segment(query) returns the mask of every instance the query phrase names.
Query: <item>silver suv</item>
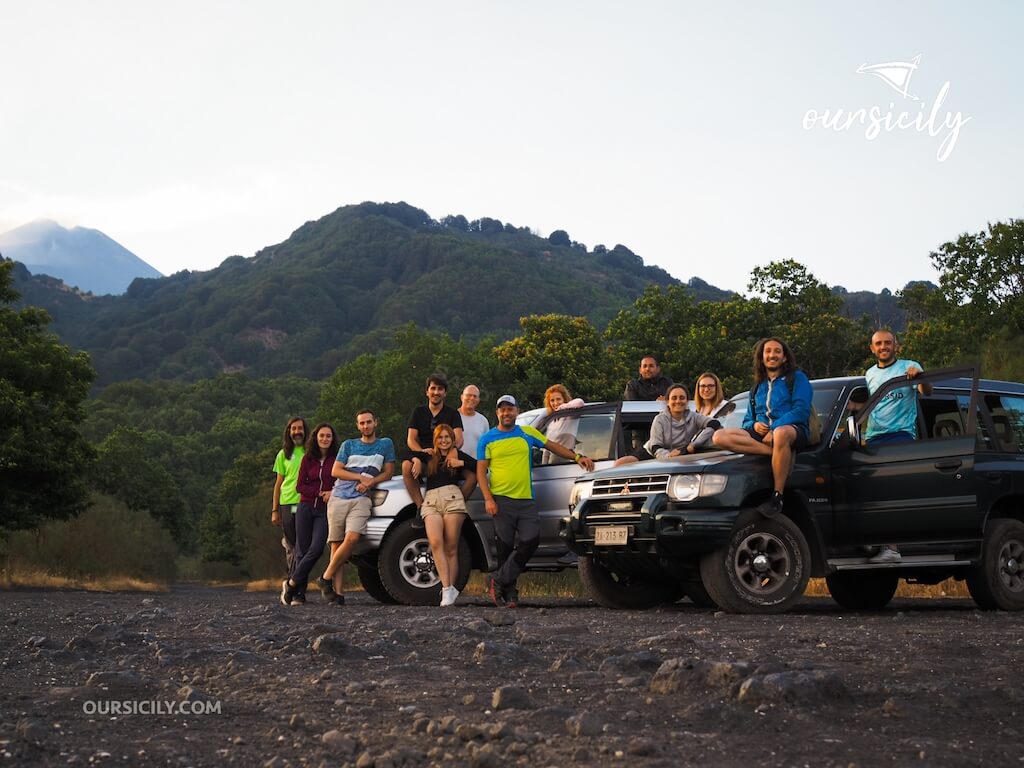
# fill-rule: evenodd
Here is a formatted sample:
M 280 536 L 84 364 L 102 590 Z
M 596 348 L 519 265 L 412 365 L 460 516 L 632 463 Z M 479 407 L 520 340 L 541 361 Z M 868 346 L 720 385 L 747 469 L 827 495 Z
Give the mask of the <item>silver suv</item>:
M 436 606 L 440 597 L 440 585 L 424 530 L 412 526 L 416 509 L 400 478 L 381 484 L 373 494 L 373 508 L 368 529 L 353 560 L 365 591 L 381 602 Z M 663 402 L 591 403 L 580 408 L 558 411 L 549 418 L 544 408 L 521 413 L 516 423 L 531 425 L 558 442 L 594 459 L 597 469 L 610 467 L 616 458 L 633 451 L 648 439 L 652 420 L 665 407 Z M 577 560 L 560 534 L 561 522 L 568 512 L 568 501 L 574 482 L 583 471 L 575 464 L 538 449 L 533 456 L 533 486 L 541 521 L 541 542 L 526 570 L 551 572 L 575 567 Z M 468 500 L 469 521 L 463 526 L 459 554 L 460 571 L 455 585 L 462 590 L 473 569 L 489 571 L 497 567 L 492 518 L 486 514 L 479 489 Z

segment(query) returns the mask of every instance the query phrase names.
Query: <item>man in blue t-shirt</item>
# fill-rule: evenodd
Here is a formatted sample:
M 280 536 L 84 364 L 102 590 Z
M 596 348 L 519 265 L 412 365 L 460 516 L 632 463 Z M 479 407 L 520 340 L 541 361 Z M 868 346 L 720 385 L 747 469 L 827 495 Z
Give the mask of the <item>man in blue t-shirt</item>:
M 871 412 L 865 436 L 867 445 L 872 446 L 911 442 L 917 439 L 917 392 L 928 396 L 932 391 L 931 384 L 923 383 L 915 387 L 898 387 L 889 391 Z M 872 335 L 870 348 L 876 359 L 876 364 L 865 372 L 869 395 L 874 395 L 887 381 L 904 375 L 909 379 L 914 379 L 923 372 L 923 366 L 916 361 L 897 358 L 899 346 L 895 333 L 886 329 L 880 329 Z M 896 546 L 890 544 L 885 546 L 868 561 L 874 563 L 891 563 L 900 562 L 902 557 Z

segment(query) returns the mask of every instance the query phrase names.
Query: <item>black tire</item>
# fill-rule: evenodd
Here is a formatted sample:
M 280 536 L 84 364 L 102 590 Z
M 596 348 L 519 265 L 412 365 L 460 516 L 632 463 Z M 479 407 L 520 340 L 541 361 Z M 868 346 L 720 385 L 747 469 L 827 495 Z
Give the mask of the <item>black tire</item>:
M 703 557 L 700 566 L 702 582 L 712 600 L 725 611 L 732 613 L 783 613 L 803 596 L 810 575 L 811 559 L 806 540 L 799 528 L 786 516 L 767 518 L 754 511 L 742 513 L 734 525 L 728 544 L 719 550 Z
M 622 609 L 646 609 L 662 604 L 674 602 L 683 596 L 683 590 L 679 585 L 671 582 L 659 583 L 651 580 L 649 576 L 631 576 L 622 568 L 606 559 L 599 559 L 592 556 L 580 556 L 578 564 L 578 570 L 581 581 L 589 597 L 602 607 Z
M 706 609 L 717 609 L 719 606 L 711 597 L 700 580 L 684 582 L 683 586 L 686 595 L 696 607 Z
M 983 610 L 1024 611 L 1024 523 L 1013 519 L 994 519 L 986 528 L 982 549 L 981 561 L 971 569 L 966 580 L 970 595 Z
M 373 557 L 369 556 L 356 563 L 359 580 L 365 592 L 379 602 L 386 604 L 396 604 L 397 602 L 384 586 L 379 573 L 377 553 L 373 553 Z
M 378 570 L 383 587 L 399 603 L 409 605 L 439 605 L 441 585 L 435 568 L 432 554 L 424 529 L 412 529 L 411 520 L 407 519 L 392 526 L 381 545 L 378 558 Z M 454 586 L 461 591 L 468 581 L 471 569 L 471 551 L 463 535 L 459 545 L 459 571 Z
M 826 576 L 826 583 L 834 601 L 844 608 L 855 610 L 879 610 L 885 607 L 892 599 L 898 586 L 899 578 L 896 573 L 888 570 L 863 570 L 859 571 L 838 571 Z

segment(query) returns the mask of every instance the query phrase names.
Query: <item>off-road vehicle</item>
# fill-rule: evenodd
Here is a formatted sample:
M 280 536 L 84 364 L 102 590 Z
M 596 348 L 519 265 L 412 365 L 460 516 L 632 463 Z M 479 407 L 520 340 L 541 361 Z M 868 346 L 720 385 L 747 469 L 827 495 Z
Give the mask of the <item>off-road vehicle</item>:
M 413 527 L 415 508 L 400 478 L 382 484 L 372 492 L 373 509 L 367 532 L 353 560 L 365 591 L 380 602 L 437 605 L 441 591 L 429 545 L 422 527 Z M 633 402 L 625 403 L 599 403 L 558 411 L 550 418 L 542 408 L 522 413 L 516 422 L 534 426 L 549 437 L 591 457 L 598 468 L 610 466 L 616 458 L 634 450 L 647 439 L 654 416 L 666 407 L 663 402 Z M 541 542 L 526 570 L 555 571 L 576 567 L 576 558 L 559 532 L 574 482 L 582 471 L 576 464 L 539 449 L 533 456 L 533 486 L 541 521 Z M 462 590 L 473 569 L 489 571 L 496 567 L 492 517 L 487 516 L 479 489 L 467 501 L 469 517 L 463 527 L 459 553 L 460 572 L 455 585 Z
M 848 609 L 881 609 L 891 600 L 900 579 L 933 585 L 950 577 L 965 580 L 973 598 L 983 609 L 1024 609 L 1024 385 L 978 379 L 973 367 L 927 372 L 912 381 L 899 376 L 869 398 L 863 377 L 814 380 L 814 406 L 824 427 L 820 443 L 798 453 L 786 489 L 782 514 L 768 519 L 754 509 L 771 494 L 772 480 L 768 458 L 718 451 L 665 461 L 648 461 L 582 475 L 574 486 L 562 532 L 569 547 L 578 554 L 581 579 L 593 599 L 607 606 L 638 608 L 676 599 L 684 592 L 707 599 L 729 612 L 782 612 L 800 598 L 811 576 L 824 577 L 833 598 Z M 860 434 L 876 403 L 890 390 L 907 394 L 922 381 L 934 384 L 933 393 L 918 396 L 918 439 L 910 443 L 866 446 Z M 898 545 L 900 563 L 871 563 L 872 556 L 887 544 Z M 725 424 L 738 427 L 749 402 L 749 393 L 742 393 Z

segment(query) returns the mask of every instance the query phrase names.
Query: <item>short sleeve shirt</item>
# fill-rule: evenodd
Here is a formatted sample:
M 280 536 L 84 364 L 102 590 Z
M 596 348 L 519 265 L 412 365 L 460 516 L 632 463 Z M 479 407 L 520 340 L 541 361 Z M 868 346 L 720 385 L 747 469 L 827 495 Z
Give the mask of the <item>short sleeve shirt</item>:
M 463 443 L 462 450 L 471 456 L 475 456 L 480 437 L 490 429 L 489 423 L 486 417 L 479 412 L 475 412 L 472 417 L 467 417 L 460 413 L 463 423 Z
M 366 443 L 359 439 L 349 439 L 343 443 L 335 461 L 342 463 L 347 470 L 372 477 L 380 474 L 386 463 L 394 463 L 396 459 L 393 441 L 389 438 L 378 438 L 372 443 Z M 364 495 L 355 490 L 357 482 L 355 481 L 337 478 L 331 496 L 343 499 L 354 499 Z
M 305 448 L 296 445 L 293 450 L 291 460 L 286 457 L 283 450 L 279 451 L 276 457 L 273 469 L 276 474 L 285 476 L 280 490 L 279 503 L 283 505 L 297 505 L 300 501 L 300 496 L 296 488 L 296 484 Z
M 869 439 L 881 435 L 902 432 L 917 436 L 917 386 L 911 385 L 906 387 L 899 387 L 888 392 L 873 410 L 869 418 L 865 438 Z M 876 365 L 869 369 L 865 375 L 869 392 L 872 395 L 888 381 L 896 377 L 905 375 L 909 367 L 916 367 L 919 371 L 924 369 L 917 361 L 899 359 L 883 369 Z
M 447 405 L 443 405 L 437 416 L 433 415 L 426 404 L 415 408 L 411 413 L 408 424 L 408 429 L 416 429 L 421 448 L 432 447 L 433 429 L 439 424 L 446 424 L 455 429 L 463 429 L 461 414 L 455 409 Z
M 485 460 L 489 462 L 489 486 L 492 494 L 515 499 L 533 499 L 531 448 L 543 448 L 547 439 L 533 427 L 516 425 L 512 430 L 504 431 L 494 427 L 482 436 L 477 448 L 477 461 Z

